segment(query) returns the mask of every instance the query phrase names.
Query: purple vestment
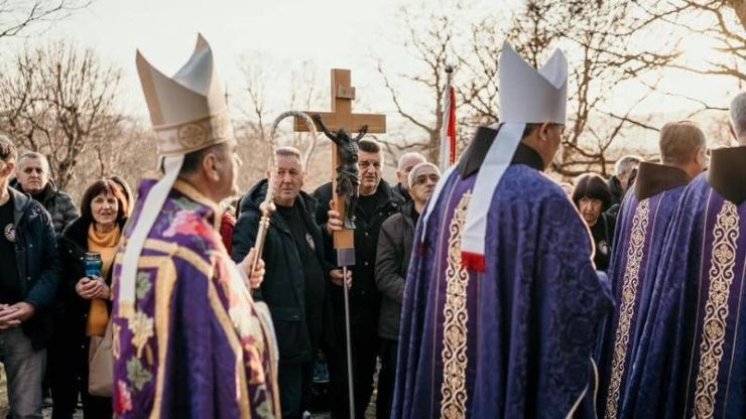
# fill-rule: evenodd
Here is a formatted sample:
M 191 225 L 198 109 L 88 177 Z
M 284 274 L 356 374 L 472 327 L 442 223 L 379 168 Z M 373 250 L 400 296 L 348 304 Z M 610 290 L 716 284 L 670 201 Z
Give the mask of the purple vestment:
M 610 306 L 608 290 L 598 277 L 591 262 L 591 246 L 589 233 L 578 213 L 561 188 L 538 171 L 524 164 L 513 164 L 508 168 L 493 197 L 487 223 L 484 272 L 469 271 L 463 267 L 460 246 L 462 230 L 476 174 L 463 179 L 456 171 L 448 178 L 430 216 L 424 238 L 421 222 L 417 229 L 414 252 L 407 279 L 402 316 L 393 418 L 466 417 L 478 418 L 563 417 L 574 411 L 594 393 L 591 355 L 600 323 Z
M 614 418 L 618 417 L 635 353 L 648 311 L 656 273 L 663 248 L 665 238 L 684 189 L 689 180 L 687 174 L 678 169 L 650 163 L 642 163 L 635 186 L 626 196 L 619 214 L 609 274 L 615 305 L 615 310 L 603 334 L 599 360 L 599 373 L 601 384 L 597 406 L 600 417 Z
M 746 324 L 744 299 L 746 274 L 746 203 L 734 204 L 712 188 L 707 175 L 701 175 L 686 188 L 674 218 L 656 279 L 650 309 L 635 359 L 623 405 L 623 416 L 647 418 L 716 417 L 745 417 L 746 409 Z M 731 182 L 742 184 L 744 178 L 730 178 Z
M 177 181 L 170 193 L 149 235 L 139 260 L 136 281 L 136 298 L 134 310 L 124 310 L 115 302 L 113 324 L 114 383 L 114 408 L 118 418 L 267 418 L 279 416 L 279 398 L 272 359 L 276 359 L 271 326 L 263 323 L 244 283 L 235 274 L 235 267 L 226 252 L 218 232 L 221 216 L 218 208 L 186 183 Z M 114 294 L 118 292 L 118 280 L 125 241 L 116 258 Z M 154 184 L 154 180 L 144 180 L 138 194 L 142 198 Z M 139 199 L 133 219 L 139 216 L 142 204 Z M 124 234 L 127 239 L 132 230 L 131 225 Z

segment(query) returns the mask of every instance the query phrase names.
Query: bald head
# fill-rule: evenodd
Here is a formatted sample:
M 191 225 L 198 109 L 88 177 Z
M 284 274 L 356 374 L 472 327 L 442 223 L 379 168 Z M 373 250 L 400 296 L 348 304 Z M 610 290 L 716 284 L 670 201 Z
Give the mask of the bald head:
M 398 162 L 396 174 L 399 182 L 405 190 L 409 190 L 409 183 L 408 178 L 409 174 L 414 167 L 422 163 L 426 162 L 426 158 L 421 154 L 417 152 L 407 152 L 400 157 Z
M 632 173 L 638 167 L 640 162 L 643 161 L 642 157 L 634 155 L 627 155 L 620 158 L 615 165 L 615 169 L 616 175 L 619 180 L 623 190 L 625 194 L 629 186 L 629 180 Z
M 746 145 L 746 92 L 741 92 L 732 99 L 730 106 L 730 110 L 731 122 L 735 133 L 740 144 L 741 145 Z

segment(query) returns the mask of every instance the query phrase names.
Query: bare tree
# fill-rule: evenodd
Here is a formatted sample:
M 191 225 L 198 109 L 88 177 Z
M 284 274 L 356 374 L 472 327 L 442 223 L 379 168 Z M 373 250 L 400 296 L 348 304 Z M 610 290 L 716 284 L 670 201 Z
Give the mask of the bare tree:
M 266 126 L 267 122 L 268 105 L 266 94 L 266 89 L 272 75 L 275 71 L 273 66 L 265 55 L 257 52 L 244 56 L 241 68 L 245 78 L 244 92 L 248 95 L 248 100 L 249 106 L 242 112 L 247 122 L 246 129 L 250 132 L 252 136 L 256 137 L 263 142 L 267 140 L 268 130 Z
M 73 177 L 81 155 L 88 147 L 109 138 L 123 118 L 117 109 L 115 101 L 121 76 L 119 69 L 102 62 L 91 49 L 79 50 L 73 45 L 61 41 L 49 43 L 45 46 L 25 49 L 18 54 L 13 63 L 5 68 L 0 76 L 0 129 L 9 133 L 25 148 L 48 154 L 52 174 L 63 189 Z
M 423 16 L 420 10 L 416 13 L 403 6 L 400 10 L 400 18 L 407 31 L 407 36 L 404 42 L 412 57 L 419 61 L 422 70 L 418 73 L 403 73 L 394 75 L 386 69 L 383 59 L 378 59 L 378 70 L 382 77 L 398 114 L 407 122 L 424 132 L 424 136 L 413 140 L 406 139 L 396 142 L 384 141 L 389 153 L 396 155 L 394 149 L 400 150 L 418 148 L 423 150 L 430 161 L 437 161 L 443 124 L 443 101 L 447 80 L 445 69 L 455 57 L 452 53 L 452 42 L 454 38 L 455 18 L 451 10 L 427 8 L 431 12 Z M 429 94 L 427 109 L 428 113 L 424 115 L 411 108 L 411 103 L 407 103 L 400 93 L 400 83 L 407 83 Z M 460 8 L 464 6 L 459 3 L 455 8 Z
M 655 53 L 650 46 L 635 47 L 635 40 L 648 35 L 653 22 L 642 20 L 630 2 L 530 0 L 509 16 L 488 15 L 472 23 L 467 31 L 457 31 L 467 39 L 458 38 L 453 29 L 455 25 L 447 11 L 440 15 L 431 15 L 425 29 L 409 24 L 409 39 L 412 53 L 423 62 L 424 71 L 403 78 L 430 88 L 432 115 L 417 118 L 403 106 L 401 93 L 390 82 L 391 77 L 379 66 L 398 112 L 415 126 L 422 129 L 427 137 L 425 144 L 432 159 L 436 156 L 442 124 L 441 109 L 444 78 L 443 68 L 447 60 L 453 60 L 457 67 L 456 81 L 461 126 L 472 127 L 498 121 L 498 72 L 497 61 L 503 41 L 507 38 L 534 67 L 540 66 L 556 46 L 563 46 L 570 62 L 568 123 L 564 140 L 565 150 L 553 166 L 554 170 L 565 176 L 573 176 L 591 169 L 605 174 L 611 160 L 609 152 L 631 128 L 657 129 L 646 120 L 635 117 L 635 109 L 656 88 L 656 83 L 651 83 L 623 109 L 610 106 L 611 99 L 625 87 L 625 83 L 638 80 L 663 68 L 677 57 L 676 53 Z M 669 50 L 675 51 L 675 45 L 667 44 Z
M 65 190 L 75 198 L 79 199 L 87 187 L 95 180 L 105 176 L 118 175 L 125 179 L 134 188 L 143 175 L 150 172 L 154 172 L 157 168 L 156 134 L 149 126 L 137 118 L 126 117 L 116 126 L 112 126 L 112 130 L 104 140 L 96 142 L 79 155 L 75 171 L 75 175 L 66 186 Z
M 645 15 L 645 19 L 655 23 L 661 28 L 672 28 L 677 31 L 678 37 L 689 42 L 683 43 L 682 47 L 684 51 L 692 45 L 692 40 L 697 39 L 712 44 L 713 48 L 705 57 L 694 61 L 676 60 L 669 64 L 670 68 L 681 70 L 698 76 L 717 77 L 732 80 L 735 88 L 742 89 L 746 84 L 746 68 L 744 64 L 746 57 L 746 0 L 669 0 L 661 2 L 648 0 L 637 4 Z M 722 103 L 712 104 L 683 90 L 683 92 L 665 92 L 666 95 L 688 102 L 696 109 L 690 116 L 705 112 L 726 110 Z
M 73 12 L 89 5 L 92 0 L 0 0 L 0 39 L 21 35 L 28 29 L 33 26 L 63 19 Z
M 651 23 L 638 18 L 634 4 L 627 2 L 578 2 L 569 4 L 565 16 L 559 15 L 568 23 L 562 38 L 572 46 L 568 49 L 572 56 L 570 109 L 567 132 L 564 139 L 564 148 L 560 159 L 553 164 L 554 169 L 564 175 L 574 176 L 590 169 L 606 175 L 612 161 L 609 154 L 611 147 L 623 140 L 630 140 L 629 132 L 639 135 L 639 129 L 657 131 L 656 127 L 652 126 L 648 117 L 640 119 L 633 114 L 638 106 L 657 90 L 661 70 L 677 58 L 675 39 L 657 29 L 656 33 L 659 40 L 668 36 L 668 41 L 654 46 L 656 50 L 672 52 L 654 52 L 651 46 L 633 47 L 635 40 L 650 36 Z M 656 75 L 655 82 L 649 83 L 635 98 L 628 88 L 631 82 L 638 83 L 651 73 Z M 629 98 L 627 103 L 612 108 L 610 102 L 617 94 L 623 94 Z
M 728 0 L 728 4 L 733 8 L 739 20 L 744 28 L 746 29 L 746 0 Z
M 260 53 L 246 54 L 242 67 L 245 78 L 244 83 L 245 98 L 248 104 L 243 113 L 244 119 L 237 124 L 241 146 L 238 150 L 248 169 L 242 173 L 241 184 L 250 184 L 264 176 L 267 163 L 271 125 L 277 115 L 288 110 L 305 110 L 317 108 L 328 100 L 319 86 L 322 79 L 317 68 L 313 63 L 306 61 L 296 65 L 279 65 Z M 296 133 L 292 131 L 292 119 L 288 119 L 277 131 L 278 143 L 282 145 L 291 145 L 299 149 L 303 154 L 310 184 L 315 184 L 315 179 L 326 178 L 326 171 L 316 163 L 315 155 L 323 143 L 309 133 Z M 287 85 L 287 90 L 283 90 L 277 95 L 277 87 Z M 273 86 L 273 95 L 268 94 L 269 86 Z

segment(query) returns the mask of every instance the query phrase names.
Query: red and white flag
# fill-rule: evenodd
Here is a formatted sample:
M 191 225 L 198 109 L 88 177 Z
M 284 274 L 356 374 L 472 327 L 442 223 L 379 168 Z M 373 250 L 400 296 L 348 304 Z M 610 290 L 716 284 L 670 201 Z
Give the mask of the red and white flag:
M 442 173 L 456 162 L 456 138 L 457 134 L 456 123 L 456 100 L 455 89 L 449 82 L 444 96 L 445 100 L 443 111 L 443 124 L 441 134 L 441 141 L 439 165 Z

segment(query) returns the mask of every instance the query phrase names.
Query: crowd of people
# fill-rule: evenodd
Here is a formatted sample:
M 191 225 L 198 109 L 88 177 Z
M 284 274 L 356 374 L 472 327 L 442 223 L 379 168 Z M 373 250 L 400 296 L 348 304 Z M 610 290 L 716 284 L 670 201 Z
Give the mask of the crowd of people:
M 72 418 L 81 399 L 85 418 L 111 417 L 112 399 L 88 393 L 89 357 L 92 343 L 105 334 L 111 311 L 111 269 L 124 226 L 132 210 L 132 193 L 127 183 L 117 176 L 96 180 L 86 188 L 79 207 L 51 181 L 45 155 L 29 151 L 18 155 L 15 180 L 8 170 L 6 180 L 9 199 L 1 208 L 25 206 L 36 209 L 40 227 L 36 235 L 23 231 L 16 237 L 55 237 L 51 244 L 31 239 L 29 248 L 43 249 L 31 285 L 58 289 L 34 307 L 31 317 L 18 319 L 44 326 L 23 328 L 36 360 L 29 358 L 18 368 L 11 357 L 5 361 L 11 388 L 24 388 L 22 392 L 12 393 L 13 405 L 21 418 L 41 403 L 44 364 L 52 397 L 54 418 Z M 274 200 L 277 210 L 272 217 L 262 257 L 267 274 L 252 296 L 269 306 L 279 350 L 278 380 L 283 417 L 300 417 L 310 409 L 314 366 L 326 360 L 330 375 L 329 406 L 335 417 L 348 417 L 346 364 L 342 271 L 335 265 L 330 236 L 342 227 L 338 214 L 330 208 L 331 183 L 323 185 L 310 194 L 303 191 L 305 171 L 301 152 L 291 146 L 276 149 L 277 168 Z M 402 304 L 417 222 L 441 175 L 439 168 L 416 151 L 401 155 L 396 169 L 397 184 L 391 187 L 383 178 L 383 150 L 373 139 L 360 142 L 361 193 L 356 215 L 356 265 L 347 281 L 351 297 L 352 345 L 356 417 L 363 417 L 373 392 L 377 360 L 381 363 L 377 383 L 376 413 L 378 418 L 389 418 L 393 397 Z M 615 175 L 607 181 L 595 173 L 579 176 L 569 197 L 586 223 L 593 240 L 595 269 L 608 271 L 620 203 L 634 182 L 642 157 L 626 156 L 617 162 Z M 661 162 L 684 170 L 691 179 L 706 168 L 704 133 L 693 123 L 685 121 L 666 124 L 660 135 Z M 269 179 L 262 179 L 243 196 L 236 208 L 237 221 L 222 229 L 225 244 L 235 262 L 244 260 L 255 242 Z M 33 286 L 23 292 L 3 274 L 3 305 L 14 306 L 35 292 Z M 86 277 L 82 260 L 89 250 L 102 254 L 102 276 Z M 14 166 L 14 145 L 3 138 L 5 166 Z M 59 279 L 38 282 L 46 274 Z M 3 260 L 13 261 L 13 255 L 6 252 Z M 5 347 L 22 345 L 5 340 Z
M 346 274 L 337 264 L 332 237 L 345 223 L 333 206 L 332 182 L 304 192 L 306 169 L 300 150 L 282 146 L 275 150 L 276 172 L 252 186 L 229 212 L 218 206 L 237 195 L 236 174 L 240 167 L 215 72 L 209 47 L 201 37 L 193 56 L 171 83 L 138 54 L 140 74 L 163 157 L 160 175 L 143 179 L 136 197 L 123 179 L 113 176 L 95 180 L 85 189 L 79 206 L 53 183 L 45 155 L 18 151 L 12 140 L 0 135 L 0 341 L 13 419 L 40 417 L 45 390 L 51 392 L 54 419 L 72 418 L 81 401 L 85 418 L 128 417 L 306 417 L 312 406 L 314 376 L 328 366 L 329 392 L 326 402 L 333 418 L 364 418 L 375 389 L 377 417 L 516 417 L 520 413 L 545 411 L 549 416 L 674 417 L 693 412 L 727 417 L 724 404 L 743 408 L 741 396 L 705 391 L 720 380 L 707 362 L 694 369 L 692 347 L 710 363 L 720 363 L 725 328 L 738 319 L 728 319 L 728 306 L 740 306 L 740 298 L 728 297 L 734 269 L 743 271 L 743 259 L 721 267 L 738 252 L 738 204 L 746 198 L 742 186 L 728 186 L 744 165 L 724 152 L 714 152 L 709 177 L 701 175 L 710 165 L 706 136 L 694 121 L 670 121 L 660 130 L 658 163 L 635 156 L 620 157 L 610 180 L 589 172 L 568 184 L 558 184 L 542 174 L 559 148 L 564 107 L 540 113 L 507 114 L 499 127 L 481 127 L 457 165 L 446 172 L 417 152 L 406 152 L 396 163 L 396 186 L 384 180 L 384 150 L 376 140 L 359 140 L 359 200 L 354 212 L 355 263 Z M 507 97 L 520 91 L 527 70 L 508 45 L 499 77 L 520 80 L 500 92 Z M 733 125 L 739 139 L 746 142 L 746 93 L 731 103 Z M 722 205 L 721 215 L 701 221 L 721 229 L 712 245 L 696 216 L 705 212 L 702 205 Z M 566 102 L 561 64 L 545 94 Z M 697 287 L 705 271 L 718 294 L 704 302 Z M 199 106 L 178 107 L 188 86 L 213 86 L 190 99 Z M 177 122 L 208 134 L 174 140 L 173 127 Z M 265 201 L 271 184 L 275 210 L 262 228 Z M 728 344 L 730 368 L 738 367 L 739 342 Z M 87 263 L 91 253 L 100 258 L 100 270 L 91 275 Z M 511 152 L 496 159 L 491 148 L 513 143 Z M 349 337 L 345 325 L 345 293 L 349 293 Z M 696 402 L 689 400 L 688 382 L 697 382 Z M 351 346 L 352 383 L 348 382 L 347 344 Z M 256 250 L 261 228 L 267 229 L 260 255 Z M 354 412 L 350 412 L 348 387 L 354 390 Z
M 50 176 L 49 164 L 45 156 L 35 152 L 18 153 L 14 144 L 5 137 L 0 137 L 0 147 L 3 169 L 0 181 L 4 234 L 2 240 L 2 286 L 0 290 L 2 313 L 0 340 L 4 351 L 3 361 L 7 375 L 12 418 L 41 417 L 42 396 L 51 394 L 54 418 L 72 418 L 81 400 L 86 417 L 109 417 L 113 414 L 111 398 L 89 393 L 89 354 L 100 344 L 109 323 L 111 300 L 111 269 L 124 225 L 131 210 L 132 195 L 127 182 L 116 176 L 96 180 L 87 186 L 79 208 L 69 195 L 57 188 Z M 101 255 L 103 265 L 99 276 L 86 275 L 83 262 L 86 252 L 96 252 Z

